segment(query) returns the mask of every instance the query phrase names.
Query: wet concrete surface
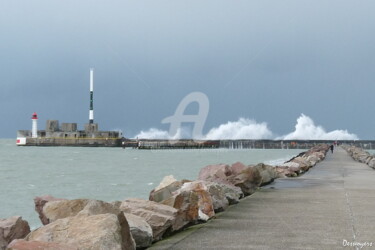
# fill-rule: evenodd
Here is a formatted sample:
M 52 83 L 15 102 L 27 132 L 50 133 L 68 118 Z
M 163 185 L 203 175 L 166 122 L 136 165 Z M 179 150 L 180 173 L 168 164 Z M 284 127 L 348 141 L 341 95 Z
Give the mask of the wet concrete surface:
M 300 177 L 296 178 L 279 179 L 270 185 L 262 188 L 252 195 L 242 200 L 239 204 L 232 206 L 225 212 L 218 214 L 217 218 L 205 224 L 196 226 L 153 245 L 150 249 L 369 249 L 375 249 L 375 171 L 366 165 L 353 161 L 344 150 L 338 148 L 332 155 L 329 151 L 325 160 Z M 351 243 L 359 246 L 345 246 Z M 366 245 L 361 248 L 361 244 Z

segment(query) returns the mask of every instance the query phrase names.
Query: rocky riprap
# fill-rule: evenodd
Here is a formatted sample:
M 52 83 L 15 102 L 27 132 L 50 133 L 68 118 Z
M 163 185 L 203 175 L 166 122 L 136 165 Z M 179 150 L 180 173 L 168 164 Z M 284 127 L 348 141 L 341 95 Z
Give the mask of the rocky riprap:
M 342 148 L 344 148 L 352 158 L 356 161 L 366 164 L 370 167 L 374 169 L 375 169 L 375 156 L 364 150 L 358 147 L 354 146 L 352 146 L 342 145 Z
M 231 205 L 238 203 L 241 199 L 254 193 L 259 187 L 269 184 L 277 178 L 283 178 L 299 176 L 324 159 L 329 147 L 328 145 L 318 145 L 279 166 L 272 166 L 264 164 L 248 165 L 238 162 L 231 165 L 225 164 L 209 165 L 200 170 L 197 180 L 177 180 L 170 176 L 166 176 L 162 181 L 159 186 L 151 191 L 148 200 L 134 198 L 110 203 L 98 200 L 82 199 L 67 200 L 48 196 L 42 196 L 34 198 L 35 208 L 43 225 L 31 232 L 27 222 L 23 221 L 21 217 L 13 217 L 0 221 L 0 250 L 7 249 L 19 250 L 28 249 L 46 249 L 63 250 L 86 249 L 105 249 L 109 250 L 142 249 L 149 247 L 152 243 L 192 225 L 205 222 L 215 217 L 216 213 L 224 211 Z M 368 164 L 375 164 L 374 157 L 356 149 L 349 149 L 353 157 Z

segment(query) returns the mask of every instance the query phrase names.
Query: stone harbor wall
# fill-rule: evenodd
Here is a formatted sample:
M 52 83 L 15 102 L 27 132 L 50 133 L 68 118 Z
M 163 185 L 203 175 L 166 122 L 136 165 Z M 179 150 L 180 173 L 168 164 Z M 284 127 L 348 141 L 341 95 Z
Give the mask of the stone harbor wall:
M 61 146 L 84 147 L 120 147 L 121 145 L 121 139 L 117 138 L 78 138 L 80 137 L 74 138 L 66 138 L 62 137 L 50 138 L 44 137 L 46 138 L 40 137 L 42 138 L 26 138 L 26 145 L 22 145 L 25 146 Z
M 366 151 L 361 148 L 354 146 L 342 145 L 342 146 L 354 160 L 368 165 L 370 167 L 374 169 L 375 169 L 375 156 Z
M 27 222 L 20 217 L 12 217 L 8 219 L 0 220 L 0 250 L 7 249 L 19 250 L 24 249 L 51 249 L 55 250 L 96 249 L 118 250 L 129 249 L 144 249 L 150 246 L 155 242 L 195 224 L 204 223 L 214 218 L 217 213 L 224 211 L 230 206 L 239 203 L 241 199 L 254 193 L 262 186 L 269 184 L 277 178 L 286 178 L 299 176 L 324 159 L 329 148 L 325 143 L 314 147 L 279 166 L 272 166 L 261 163 L 254 165 L 246 165 L 242 163 L 209 165 L 202 168 L 198 174 L 197 180 L 177 180 L 171 176 L 166 176 L 162 181 L 159 186 L 150 191 L 149 200 L 133 198 L 109 203 L 98 200 L 81 199 L 69 200 L 55 198 L 51 196 L 41 196 L 34 199 L 35 209 L 39 216 L 43 225 L 31 232 Z

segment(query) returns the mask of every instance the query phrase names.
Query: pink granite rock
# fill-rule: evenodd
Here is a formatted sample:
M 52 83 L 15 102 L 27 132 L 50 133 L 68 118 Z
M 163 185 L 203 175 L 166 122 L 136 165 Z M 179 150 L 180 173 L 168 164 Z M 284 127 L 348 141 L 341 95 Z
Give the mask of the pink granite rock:
M 195 224 L 200 221 L 206 221 L 211 218 L 215 215 L 212 198 L 208 191 L 208 190 L 203 181 L 195 181 L 193 182 L 185 183 L 175 196 L 167 202 L 179 211 L 175 222 L 173 226 L 173 230 L 178 230 L 186 226 L 191 224 Z
M 44 216 L 48 222 L 49 223 L 53 222 L 59 219 L 65 218 L 77 215 L 79 212 L 83 210 L 90 200 L 86 199 L 76 199 L 74 200 L 67 200 L 51 201 L 45 204 L 43 208 L 43 212 Z
M 56 198 L 52 196 L 48 195 L 43 195 L 45 196 L 39 196 L 34 198 L 35 207 L 35 211 L 39 214 L 39 217 L 43 225 L 45 225 L 49 223 L 48 219 L 46 217 L 43 212 L 43 208 L 47 202 L 53 201 L 66 200 L 64 199 Z
M 240 187 L 245 196 L 249 195 L 255 192 L 256 188 L 261 184 L 262 178 L 258 170 L 252 166 L 247 166 L 239 162 L 235 162 L 232 166 L 220 164 L 221 165 L 210 165 L 205 167 L 201 169 L 198 179 L 201 180 L 221 183 L 234 186 Z
M 102 201 L 98 200 L 80 199 L 73 200 L 65 200 L 53 201 L 49 202 L 44 206 L 43 211 L 44 217 L 50 222 L 56 221 L 56 220 L 73 216 L 80 214 L 89 215 L 95 215 L 108 213 L 117 214 L 120 212 L 119 205 L 116 205 Z
M 70 245 L 72 244 L 59 243 L 49 242 L 35 241 L 17 240 L 13 240 L 8 246 L 7 250 L 79 250 L 78 246 Z
M 231 174 L 232 175 L 237 175 L 243 172 L 247 167 L 246 165 L 241 162 L 235 162 L 237 163 L 233 163 L 230 168 Z
M 257 169 L 253 166 L 246 166 L 244 167 L 238 164 L 236 164 L 234 172 L 235 174 L 231 175 L 228 179 L 228 180 L 231 184 L 240 188 L 242 188 L 241 189 L 245 196 L 253 194 L 257 188 L 261 185 L 262 181 L 262 178 L 258 169 Z
M 165 200 L 166 200 L 172 196 L 173 196 L 173 193 L 182 187 L 184 183 L 188 182 L 192 182 L 188 180 L 184 180 L 178 181 L 176 180 L 166 185 L 162 185 L 161 188 L 157 189 L 153 189 L 150 193 L 149 198 L 150 201 L 160 202 L 159 203 Z
M 135 244 L 130 232 L 129 225 L 124 215 L 121 211 L 118 215 L 112 214 L 103 214 L 87 216 L 85 215 L 79 215 L 56 220 L 47 225 L 35 230 L 28 235 L 25 240 L 30 241 L 34 241 L 51 242 L 61 244 L 67 244 L 78 247 L 80 249 L 105 249 L 122 250 L 124 249 L 135 250 Z
M 232 175 L 232 173 L 229 165 L 221 164 L 217 164 L 219 165 L 209 165 L 201 169 L 199 173 L 198 180 L 209 181 L 227 184 L 232 185 L 228 180 L 228 177 Z

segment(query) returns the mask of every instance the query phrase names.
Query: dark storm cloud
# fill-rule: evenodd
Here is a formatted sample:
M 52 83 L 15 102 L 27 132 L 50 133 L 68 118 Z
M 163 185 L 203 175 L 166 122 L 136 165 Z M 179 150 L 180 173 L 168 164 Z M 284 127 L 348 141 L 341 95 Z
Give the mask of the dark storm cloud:
M 373 124 L 367 111 L 375 104 L 372 95 L 374 91 L 375 43 L 373 28 L 375 3 L 371 1 L 156 1 L 12 1 L 0 0 L 0 105 L 0 115 L 8 121 L 2 125 L 1 137 L 13 137 L 16 130 L 30 127 L 30 115 L 35 111 L 39 112 L 42 122 L 50 118 L 83 124 L 88 121 L 88 80 L 90 67 L 95 67 L 95 106 L 96 118 L 103 129 L 121 128 L 129 135 L 134 135 L 142 129 L 153 127 L 168 128 L 159 124 L 162 119 L 173 114 L 180 100 L 192 91 L 203 91 L 210 99 L 210 111 L 205 130 L 231 120 L 236 120 L 241 116 L 267 122 L 274 133 L 285 134 L 293 130 L 295 120 L 304 113 L 329 130 L 340 128 L 358 134 L 360 138 L 373 138 L 372 130 Z

